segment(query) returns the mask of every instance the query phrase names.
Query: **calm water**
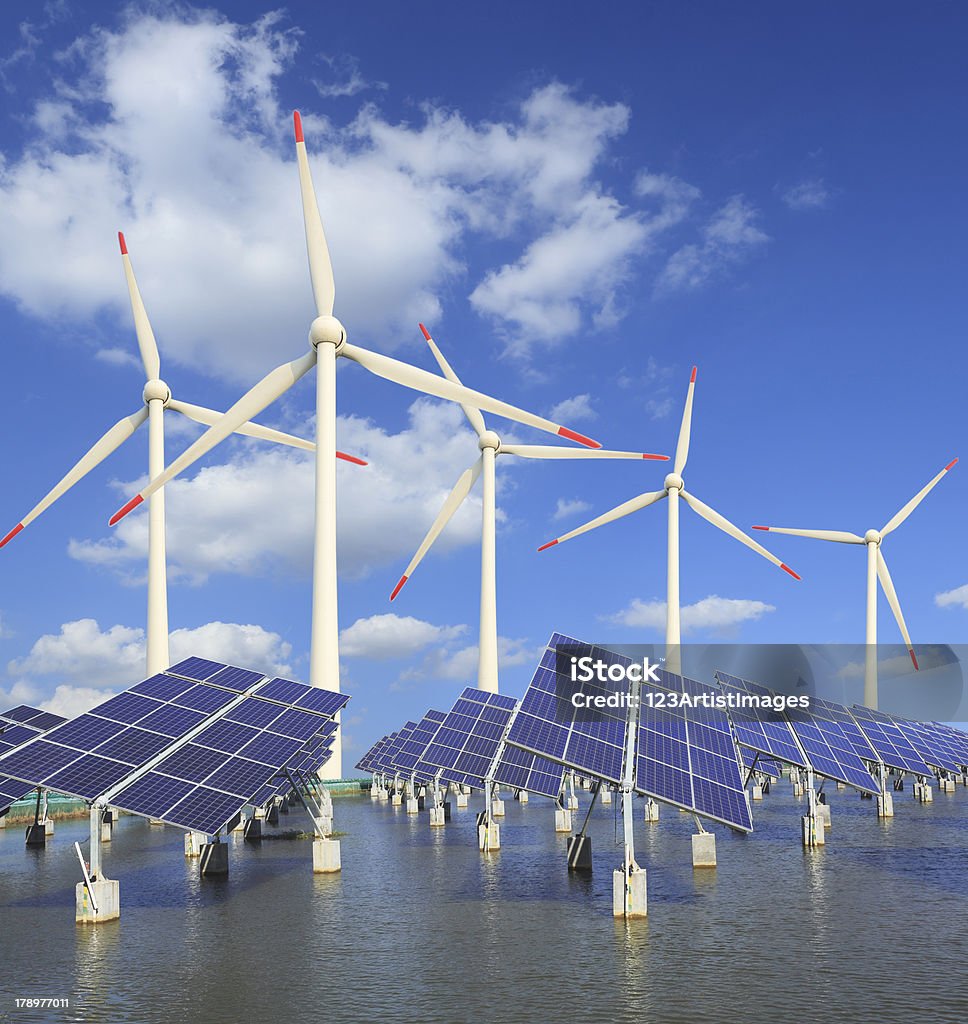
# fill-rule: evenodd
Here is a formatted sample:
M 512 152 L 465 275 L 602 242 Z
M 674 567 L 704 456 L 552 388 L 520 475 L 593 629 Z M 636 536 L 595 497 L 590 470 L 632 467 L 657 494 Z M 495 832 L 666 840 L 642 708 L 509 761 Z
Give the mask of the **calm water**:
M 799 806 L 785 782 L 756 807 L 757 833 L 744 838 L 717 827 L 719 868 L 694 874 L 690 857 L 691 818 L 663 806 L 658 826 L 641 823 L 643 803 L 636 800 L 637 852 L 649 872 L 649 918 L 626 924 L 611 917 L 611 872 L 620 860 L 620 823 L 612 807 L 596 807 L 592 822 L 595 873 L 570 877 L 564 866 L 565 837 L 554 835 L 552 805 L 536 798 L 525 808 L 507 798 L 502 850 L 485 858 L 475 848 L 474 819 L 480 795 L 444 829 L 430 830 L 427 817 L 354 796 L 334 800 L 344 866 L 341 876 L 313 876 L 308 841 L 265 841 L 258 847 L 233 841 L 229 879 L 203 882 L 182 854 L 182 832 L 123 817 L 106 852 L 107 871 L 121 880 L 122 918 L 117 923 L 82 929 L 73 923 L 73 891 L 79 872 L 71 844 L 85 835 L 85 822 L 59 823 L 46 851 L 26 851 L 19 826 L 0 831 L 0 1019 L 13 1021 L 236 1022 L 247 1018 L 270 1020 L 469 1022 L 627 1021 L 692 1024 L 708 1020 L 739 1022 L 963 1022 L 968 1020 L 968 790 L 917 805 L 908 789 L 895 795 L 897 818 L 879 824 L 871 804 L 848 791 L 829 793 L 834 823 L 825 848 L 805 852 L 799 844 Z M 69 997 L 70 1010 L 30 1011 L 14 1007 L 16 996 Z M 301 827 L 307 820 L 295 812 L 279 820 L 283 828 Z

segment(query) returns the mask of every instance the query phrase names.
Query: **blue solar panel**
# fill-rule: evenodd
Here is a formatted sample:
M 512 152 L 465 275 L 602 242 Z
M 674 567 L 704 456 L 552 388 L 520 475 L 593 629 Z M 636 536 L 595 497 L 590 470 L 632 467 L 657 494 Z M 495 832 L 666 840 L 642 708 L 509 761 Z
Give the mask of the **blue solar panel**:
M 227 667 L 222 663 L 196 657 L 190 657 L 167 669 L 169 673 L 198 681 L 206 681 Z
M 194 743 L 188 743 L 168 756 L 155 766 L 154 772 L 194 783 L 201 783 L 226 762 L 231 755 L 221 751 L 206 748 Z
M 239 752 L 241 756 L 257 761 L 261 761 L 270 764 L 284 765 L 298 752 L 304 747 L 302 741 L 266 732 L 245 745 Z
M 899 727 L 888 718 L 866 708 L 855 705 L 850 711 L 874 749 L 880 762 L 890 767 L 922 776 L 931 776 L 933 772 Z
M 355 766 L 359 770 L 376 772 L 377 770 L 374 765 L 376 755 L 380 752 L 387 741 L 389 737 L 385 736 L 374 743 Z
M 262 673 L 233 666 L 227 666 L 205 681 L 211 684 L 239 692 L 244 692 L 264 677 Z
M 399 735 L 398 731 L 388 735 L 378 751 L 375 752 L 372 761 L 373 769 L 380 773 L 395 774 L 390 763 L 390 759 L 397 749 L 396 741 Z
M 116 760 L 136 767 L 144 764 L 171 744 L 171 738 L 136 727 L 129 727 L 95 748 L 98 755 Z
M 135 724 L 153 712 L 164 706 L 163 702 L 128 692 L 124 692 L 95 707 L 94 711 L 101 717 L 128 724 Z
M 547 759 L 505 743 L 502 754 L 497 764 L 494 774 L 494 780 L 499 783 L 520 790 L 557 800 L 561 793 L 566 772 L 564 767 Z
M 493 763 L 502 737 L 516 705 L 514 698 L 470 688 L 466 688 L 447 715 L 421 756 L 416 767 L 421 772 L 448 782 L 477 786 L 483 785 Z
M 294 703 L 304 696 L 306 690 L 310 688 L 297 682 L 279 677 L 275 677 L 259 687 L 257 692 L 260 697 L 267 699 L 276 700 L 286 704 Z
M 747 770 L 752 770 L 758 773 L 768 775 L 775 779 L 779 779 L 783 774 L 779 763 L 768 758 L 754 750 L 742 746 L 740 752 L 743 764 Z
M 207 727 L 195 737 L 195 741 L 200 745 L 229 753 L 235 753 L 258 736 L 260 730 L 225 720 L 220 720 Z
M 764 693 L 765 689 L 746 680 L 719 671 L 715 674 L 721 683 L 724 693 L 734 700 L 728 710 L 739 745 L 802 768 L 809 767 L 798 746 L 791 726 L 781 711 L 759 707 L 743 707 L 739 704 L 745 696 L 773 696 L 768 692 Z
M 184 735 L 198 726 L 205 721 L 207 716 L 203 713 L 172 705 L 164 705 L 138 723 L 139 727 L 153 731 L 169 737 L 174 738 Z
M 0 755 L 5 754 L 25 743 L 36 738 L 49 729 L 65 723 L 68 719 L 24 705 L 20 705 L 0 715 Z M 0 775 L 0 815 L 4 814 L 12 804 L 26 796 L 34 787 L 30 782 Z
M 212 834 L 218 831 L 240 811 L 247 801 L 240 801 L 238 796 L 226 794 L 203 786 L 195 788 L 172 807 L 158 816 L 184 828 L 208 834 Z
M 246 699 L 226 713 L 225 720 L 237 722 L 259 728 L 266 728 L 284 712 L 285 708 L 279 704 L 259 699 Z
M 318 688 L 308 687 L 309 692 L 304 695 L 295 705 L 299 708 L 315 711 L 321 714 L 334 715 L 340 711 L 348 701 L 348 697 L 340 693 L 325 690 Z
M 197 684 L 178 696 L 174 703 L 183 707 L 209 714 L 218 710 L 237 699 L 237 695 L 229 691 L 221 690 L 205 684 Z
M 0 718 L 10 722 L 30 726 L 41 731 L 46 731 L 68 720 L 64 717 L 26 705 L 20 705 L 0 714 Z
M 84 751 L 94 749 L 106 740 L 124 731 L 125 725 L 89 714 L 84 714 L 57 729 L 55 738 L 57 742 Z
M 161 818 L 165 812 L 195 788 L 192 782 L 178 780 L 152 771 L 124 789 L 115 804 L 124 810 L 154 818 Z
M 392 760 L 394 767 L 404 774 L 417 775 L 421 781 L 430 781 L 430 777 L 425 773 L 418 773 L 417 767 L 422 755 L 446 717 L 445 713 L 430 709 L 414 727 L 407 738 L 401 743 Z
M 86 754 L 77 758 L 70 764 L 58 771 L 44 778 L 45 787 L 82 798 L 92 800 L 132 773 L 132 766 L 92 754 Z
M 191 688 L 194 684 L 190 680 L 178 678 L 164 673 L 160 673 L 145 680 L 131 687 L 128 692 L 150 697 L 167 702 L 172 700 L 182 693 Z
M 28 726 L 18 725 L 10 725 L 3 729 L 2 733 L 0 733 L 0 743 L 8 749 L 12 748 L 37 737 L 41 731 Z
M 239 757 L 232 757 L 205 781 L 207 786 L 245 798 L 256 792 L 279 770 L 273 766 Z M 288 754 L 286 761 L 292 756 Z

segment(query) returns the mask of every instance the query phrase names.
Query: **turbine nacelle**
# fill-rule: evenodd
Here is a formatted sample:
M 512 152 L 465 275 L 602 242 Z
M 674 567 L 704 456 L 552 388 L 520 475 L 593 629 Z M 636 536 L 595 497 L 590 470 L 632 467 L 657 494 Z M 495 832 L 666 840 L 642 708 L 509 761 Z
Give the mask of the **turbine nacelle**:
M 497 453 L 500 451 L 501 443 L 499 436 L 494 431 L 486 430 L 480 435 L 478 444 L 481 451 L 487 448 L 493 449 Z
M 311 347 L 315 349 L 319 344 L 327 343 L 335 346 L 337 351 L 346 339 L 346 332 L 341 322 L 332 315 L 320 315 L 312 322 L 309 333 L 309 342 Z
M 166 407 L 172 396 L 170 389 L 166 383 L 158 378 L 147 380 L 143 392 L 143 398 L 146 405 L 153 401 L 161 401 Z
M 865 544 L 871 544 L 880 545 L 882 538 L 881 532 L 871 529 L 866 532 L 864 538 Z
M 684 481 L 681 475 L 677 473 L 671 473 L 666 476 L 664 483 L 664 487 L 666 491 L 674 490 L 681 491 L 684 487 Z

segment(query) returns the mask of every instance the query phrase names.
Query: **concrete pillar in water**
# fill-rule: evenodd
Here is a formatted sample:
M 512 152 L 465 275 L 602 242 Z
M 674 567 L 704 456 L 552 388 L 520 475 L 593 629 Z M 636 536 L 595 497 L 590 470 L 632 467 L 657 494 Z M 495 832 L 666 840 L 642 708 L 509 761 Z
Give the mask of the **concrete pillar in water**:
M 111 842 L 112 838 L 113 826 L 111 821 L 102 821 L 101 826 L 101 840 L 102 844 Z
M 430 823 L 431 827 L 443 827 L 445 824 L 445 817 L 443 805 L 439 806 L 431 807 L 430 812 Z
M 184 835 L 184 850 L 186 858 L 195 858 L 201 856 L 201 846 L 208 839 L 205 835 L 201 833 L 189 831 Z
M 467 794 L 461 791 L 457 793 L 456 799 L 458 808 L 467 808 L 469 798 Z
M 401 806 L 402 802 L 402 794 L 395 790 L 391 798 L 391 804 L 394 806 Z
M 579 806 L 577 795 L 569 795 L 566 802 L 566 809 L 570 811 L 577 810 Z
M 567 863 L 569 871 L 592 871 L 592 848 L 591 837 L 584 835 L 569 836 L 567 843 Z
M 529 795 L 528 791 L 524 790 L 520 790 L 516 795 L 516 797 L 521 804 L 527 804 L 529 801 Z
M 809 848 L 825 845 L 825 829 L 822 818 L 819 813 L 805 815 L 801 817 L 802 838 L 803 846 Z
M 659 804 L 650 798 L 647 799 L 645 804 L 644 819 L 646 823 L 654 823 L 659 821 Z
M 229 871 L 228 844 L 217 841 L 202 844 L 200 848 L 200 876 L 227 876 Z
M 48 837 L 55 835 L 55 827 L 53 819 L 49 818 L 45 818 L 43 823 L 45 830 L 45 835 Z
M 46 829 L 43 823 L 37 824 L 32 824 L 27 826 L 25 834 L 25 842 L 27 847 L 41 847 L 46 845 Z
M 120 901 L 119 884 L 118 880 L 99 879 L 91 882 L 91 887 L 97 907 L 96 913 L 86 883 L 82 881 L 75 886 L 75 922 L 79 924 L 91 924 L 118 919 L 120 915 Z
M 409 797 L 406 802 L 406 813 L 411 814 L 415 814 L 419 812 L 419 800 L 415 797 Z
M 758 784 L 753 784 L 752 789 L 751 796 L 753 801 L 761 801 L 763 798 L 763 793 L 762 786 Z
M 262 821 L 254 817 L 247 820 L 244 827 L 244 831 L 243 835 L 246 842 L 257 842 L 262 840 Z
M 569 809 L 558 808 L 555 812 L 555 829 L 556 833 L 570 833 L 572 830 L 572 815 Z
M 313 844 L 313 873 L 336 873 L 341 871 L 340 841 L 335 839 L 317 837 Z
M 611 789 L 605 786 L 602 786 L 599 798 L 601 803 L 607 805 L 612 804 L 613 800 Z
M 691 839 L 692 847 L 692 862 L 694 868 L 713 868 L 717 867 L 716 848 L 716 837 L 714 833 L 708 832 L 701 832 L 692 835 Z
M 497 798 L 492 801 L 491 813 L 493 817 L 505 817 L 505 807 L 503 799 Z
M 153 826 L 163 827 L 166 823 L 162 820 L 157 818 L 148 818 L 148 825 Z
M 266 809 L 264 820 L 269 826 L 278 826 L 279 822 L 279 817 L 281 808 L 279 804 L 274 803 Z
M 494 851 L 500 849 L 500 826 L 495 822 L 492 821 L 487 824 L 482 824 L 478 826 L 479 840 L 479 847 L 481 851 L 486 852 Z
M 887 791 L 883 791 L 877 798 L 877 815 L 881 818 L 892 818 L 894 815 L 893 800 L 893 794 Z
M 647 916 L 647 875 L 644 869 L 636 869 L 628 876 L 628 887 L 626 887 L 626 875 L 624 870 L 618 869 L 613 872 L 613 916 L 638 918 Z

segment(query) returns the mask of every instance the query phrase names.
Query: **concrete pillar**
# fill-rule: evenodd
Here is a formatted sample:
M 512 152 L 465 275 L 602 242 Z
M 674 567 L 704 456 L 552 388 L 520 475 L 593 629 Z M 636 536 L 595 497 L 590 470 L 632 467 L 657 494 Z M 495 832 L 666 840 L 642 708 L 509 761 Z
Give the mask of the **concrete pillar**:
M 467 808 L 469 799 L 467 794 L 461 791 L 457 793 L 456 800 L 458 808 Z
M 202 843 L 206 841 L 207 837 L 203 834 L 189 831 L 184 835 L 184 850 L 186 858 L 195 858 L 200 856 Z
M 409 797 L 406 802 L 406 813 L 411 814 L 416 814 L 419 810 L 419 799 L 414 797 Z
M 463 785 L 460 790 L 463 794 L 467 795 L 471 795 L 471 787 L 467 785 Z
M 317 838 L 313 841 L 313 873 L 336 873 L 341 871 L 341 856 L 339 840 L 328 838 Z
M 798 798 L 802 797 L 803 793 L 803 787 L 800 781 L 795 778 L 793 782 L 793 791 L 794 797 Z
M 638 918 L 647 916 L 647 890 L 646 871 L 642 869 L 635 870 L 628 878 L 628 891 L 626 887 L 626 879 L 625 870 L 618 869 L 613 872 L 613 916 Z
M 529 801 L 529 794 L 527 790 L 522 790 L 518 792 L 517 797 L 519 803 L 523 804 L 527 804 Z
M 842 791 L 846 789 L 846 784 L 842 782 L 837 782 L 836 787 L 838 791 Z
M 47 817 L 43 822 L 45 830 L 45 835 L 48 837 L 55 835 L 55 827 L 53 819 Z
M 922 784 L 922 792 L 921 799 L 923 803 L 933 802 L 933 792 L 932 787 L 929 783 Z
M 82 881 L 75 886 L 75 921 L 79 924 L 91 924 L 118 919 L 120 915 L 120 901 L 119 884 L 117 880 L 99 879 L 91 883 L 98 910 L 94 911 L 87 885 Z
M 101 840 L 102 844 L 109 843 L 112 841 L 113 826 L 111 822 L 102 820 L 101 825 Z
M 578 810 L 579 806 L 577 795 L 568 795 L 566 802 L 566 809 L 570 811 Z
M 894 817 L 893 798 L 892 793 L 888 792 L 882 792 L 877 799 L 877 814 L 879 818 L 890 818 Z
M 243 835 L 246 842 L 257 842 L 262 840 L 262 821 L 256 818 L 250 818 L 245 823 Z
M 492 808 L 491 812 L 493 817 L 505 817 L 505 807 L 503 799 L 497 798 L 492 801 Z
M 555 812 L 555 829 L 556 833 L 570 833 L 572 830 L 572 815 L 570 810 L 558 808 Z
M 569 871 L 592 871 L 592 848 L 591 837 L 584 835 L 569 836 L 567 843 L 567 863 Z
M 391 798 L 391 804 L 394 806 L 402 806 L 402 794 L 396 791 L 395 791 Z
M 6 828 L 7 822 L 7 815 L 0 815 L 0 829 Z
M 322 836 L 326 837 L 330 836 L 333 830 L 332 826 L 333 822 L 332 816 L 326 814 L 314 818 L 314 826 L 318 834 L 322 834 Z
M 716 846 L 716 835 L 711 832 L 702 832 L 691 835 L 692 848 L 692 862 L 694 868 L 713 868 L 717 867 Z
M 649 797 L 645 804 L 644 819 L 646 823 L 654 823 L 659 821 L 659 804 Z
M 380 787 L 377 792 L 377 797 L 379 801 L 383 802 L 388 800 L 389 796 L 388 792 L 384 787 Z
M 166 824 L 163 820 L 156 818 L 149 818 L 147 823 L 151 826 L 157 826 L 162 827 Z
M 264 820 L 269 826 L 278 826 L 279 822 L 280 806 L 274 803 L 266 809 Z
M 825 845 L 825 830 L 822 819 L 819 814 L 809 815 L 801 816 L 802 841 L 804 846 L 808 848 Z
M 202 844 L 200 848 L 200 876 L 224 876 L 229 874 L 228 844 L 217 841 Z
M 612 793 L 611 789 L 605 786 L 601 786 L 599 798 L 601 803 L 605 805 L 610 805 L 613 801 Z
M 431 827 L 443 827 L 445 824 L 444 807 L 442 805 L 438 807 L 432 807 L 430 810 L 430 823 Z
M 500 827 L 497 823 L 493 821 L 486 825 L 482 824 L 478 826 L 479 839 L 479 848 L 481 851 L 488 852 L 500 849 Z
M 753 801 L 762 801 L 763 797 L 763 791 L 762 786 L 758 784 L 753 784 L 752 789 L 751 796 Z
M 444 820 L 446 822 L 451 820 L 452 810 L 451 802 L 445 800 L 443 804 Z
M 829 829 L 832 827 L 831 814 L 831 809 L 829 804 L 824 803 L 817 805 L 817 811 L 823 823 L 825 829 Z
M 45 824 L 32 824 L 27 826 L 25 834 L 26 847 L 40 847 L 45 846 L 46 840 L 46 831 Z

